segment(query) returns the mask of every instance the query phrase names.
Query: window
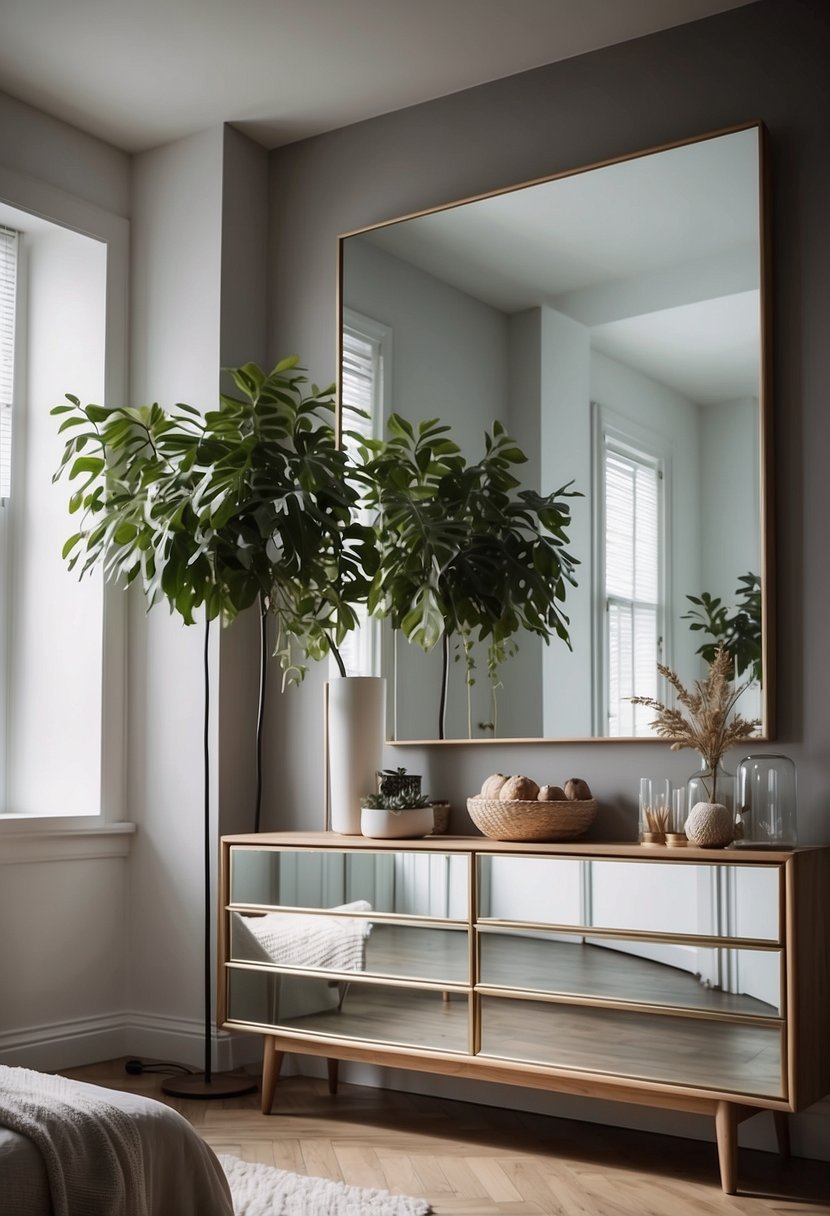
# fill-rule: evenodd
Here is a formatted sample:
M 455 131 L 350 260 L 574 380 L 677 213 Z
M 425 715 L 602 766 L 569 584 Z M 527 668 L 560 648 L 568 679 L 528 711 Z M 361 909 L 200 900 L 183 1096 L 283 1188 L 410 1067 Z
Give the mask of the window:
M 14 376 L 17 290 L 18 232 L 0 225 L 0 503 L 10 498 L 11 476 L 12 405 L 13 398 Z
M 106 826 L 124 818 L 124 593 L 120 588 L 106 589 L 100 573 L 79 582 L 62 558 L 62 544 L 73 529 L 66 482 L 51 482 L 65 442 L 50 411 L 70 391 L 89 402 L 124 396 L 126 289 L 128 233 L 127 222 L 55 191 L 53 219 L 43 218 L 43 191 L 33 201 L 21 197 L 19 208 L 0 202 L 0 691 L 0 828 L 5 829 L 4 850 L 20 860 L 28 847 L 20 834 L 21 820 L 31 820 L 31 829 L 45 844 L 50 831 L 65 851 L 67 832 Z M 104 852 L 122 847 L 101 843 Z
M 615 737 L 650 736 L 651 710 L 629 703 L 633 695 L 657 697 L 657 662 L 664 662 L 666 559 L 664 541 L 667 461 L 658 444 L 632 426 L 629 432 L 610 422 L 608 412 L 603 410 L 597 432 L 599 439 L 597 458 L 600 482 L 598 522 L 601 530 L 597 551 L 601 554 L 600 587 L 599 669 L 601 680 L 599 703 L 605 718 L 605 729 L 600 732 Z
M 347 452 L 355 453 L 357 441 L 344 432 L 351 431 L 369 437 L 382 434 L 385 387 L 387 383 L 391 333 L 386 327 L 346 308 L 344 312 L 341 383 L 341 421 L 344 447 Z M 347 636 L 340 651 L 348 674 L 380 674 L 379 623 L 364 613 L 365 619 L 359 628 Z

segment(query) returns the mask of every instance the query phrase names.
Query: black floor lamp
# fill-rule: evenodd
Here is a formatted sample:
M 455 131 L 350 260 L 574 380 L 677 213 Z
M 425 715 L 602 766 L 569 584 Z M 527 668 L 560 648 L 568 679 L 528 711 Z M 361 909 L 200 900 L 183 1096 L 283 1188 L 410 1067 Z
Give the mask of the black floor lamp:
M 209 655 L 210 621 L 206 618 L 203 659 L 204 683 L 203 760 L 204 820 L 204 974 L 204 1071 L 176 1077 L 163 1083 L 162 1092 L 171 1096 L 202 1099 L 233 1097 L 252 1092 L 258 1088 L 258 1081 L 239 1073 L 214 1073 L 212 1063 L 212 989 L 212 961 L 213 957 L 211 928 L 214 916 L 211 875 L 213 854 L 210 825 L 210 753 L 209 749 L 210 687 Z

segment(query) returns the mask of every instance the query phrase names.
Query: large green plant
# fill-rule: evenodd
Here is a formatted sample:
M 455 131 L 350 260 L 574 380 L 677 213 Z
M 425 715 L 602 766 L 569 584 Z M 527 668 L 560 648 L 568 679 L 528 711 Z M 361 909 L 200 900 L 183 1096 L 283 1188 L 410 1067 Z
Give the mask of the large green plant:
M 181 403 L 167 412 L 158 405 L 136 407 L 85 405 L 67 393 L 68 404 L 56 407 L 67 442 L 56 478 L 66 474 L 73 485 L 69 510 L 79 515 L 80 525 L 64 545 L 64 554 L 80 574 L 102 565 L 108 576 L 142 584 L 149 606 L 164 598 L 188 625 L 202 606 L 209 621 L 220 616 L 226 623 L 258 600 L 277 619 L 277 650 L 286 680 L 301 680 L 306 661 L 332 653 L 345 674 L 338 646 L 356 623 L 355 606 L 366 598 L 374 556 L 371 532 L 356 520 L 358 489 L 346 476 L 347 458 L 335 440 L 333 389 L 310 386 L 297 357 L 290 357 L 267 373 L 251 362 L 229 372 L 240 395 L 220 394 L 219 407 L 204 414 Z
M 512 469 L 527 459 L 499 422 L 485 436 L 485 453 L 479 462 L 468 464 L 446 426 L 433 419 L 414 425 L 398 415 L 390 416 L 388 440 L 352 438 L 361 452 L 366 505 L 373 514 L 378 556 L 367 601 L 370 612 L 389 619 L 392 626 L 426 651 L 443 641 L 445 690 L 451 637 L 460 636 L 469 662 L 473 639 L 487 643 L 490 680 L 496 679 L 499 663 L 518 631 L 527 630 L 548 642 L 554 634 L 570 647 L 568 620 L 562 609 L 568 583 L 575 585 L 574 570 L 577 562 L 567 549 L 571 511 L 566 499 L 575 495 L 569 484 L 548 495 L 522 489 Z M 438 730 L 443 738 L 443 712 Z

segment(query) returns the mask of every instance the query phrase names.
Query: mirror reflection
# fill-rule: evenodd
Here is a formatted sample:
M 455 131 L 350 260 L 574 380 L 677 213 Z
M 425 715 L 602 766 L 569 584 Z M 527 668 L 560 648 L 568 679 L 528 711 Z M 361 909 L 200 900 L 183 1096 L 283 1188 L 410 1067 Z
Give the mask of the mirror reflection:
M 428 991 L 361 982 L 338 985 L 324 979 L 249 971 L 231 967 L 228 972 L 228 998 L 229 1016 L 232 1020 L 305 1034 L 385 1042 L 460 1054 L 468 1051 L 468 997 L 454 992 L 451 1001 L 446 1001 L 439 990 Z
M 233 905 L 338 910 L 344 919 L 352 917 L 356 925 L 370 913 L 466 921 L 468 912 L 468 864 L 465 856 L 425 852 L 387 852 L 283 851 L 266 849 L 231 848 L 230 890 Z
M 779 874 L 776 867 L 691 865 L 603 860 L 484 856 L 479 858 L 479 921 L 485 923 L 480 945 L 480 981 L 488 985 L 538 991 L 558 991 L 653 1004 L 776 1017 L 781 1008 L 780 973 Z M 721 946 L 706 939 L 734 939 L 736 946 Z M 545 925 L 575 932 L 551 932 Z
M 753 126 L 380 226 L 342 238 L 342 402 L 368 408 L 376 435 L 391 411 L 412 419 L 440 416 L 470 458 L 482 454 L 484 430 L 500 419 L 529 457 L 519 471 L 526 486 L 548 493 L 572 480 L 585 497 L 573 500 L 569 548 L 581 562 L 565 605 L 573 650 L 526 635 L 491 683 L 483 646 L 475 652 L 475 684 L 467 684 L 463 660 L 451 666 L 446 739 L 639 737 L 650 733 L 651 710 L 629 704 L 633 694 L 666 698 L 655 665 L 666 662 L 687 685 L 706 670 L 698 649 L 730 633 L 740 679 L 753 681 L 739 705 L 745 717 L 764 716 L 762 574 L 765 567 L 761 434 L 763 387 L 760 130 Z M 389 738 L 400 741 L 437 739 L 442 659 L 381 632 L 378 666 L 389 681 Z M 373 646 L 367 642 L 360 670 L 369 672 Z

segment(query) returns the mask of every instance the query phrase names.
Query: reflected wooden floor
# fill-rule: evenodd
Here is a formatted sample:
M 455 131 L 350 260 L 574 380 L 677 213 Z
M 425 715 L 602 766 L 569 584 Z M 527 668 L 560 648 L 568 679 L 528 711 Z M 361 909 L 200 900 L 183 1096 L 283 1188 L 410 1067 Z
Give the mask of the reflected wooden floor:
M 830 1216 L 830 1164 L 796 1158 L 783 1163 L 776 1155 L 740 1150 L 738 1194 L 727 1197 L 720 1190 L 714 1144 L 351 1085 L 342 1085 L 336 1098 L 329 1095 L 324 1081 L 295 1077 L 279 1081 L 273 1116 L 260 1115 L 258 1092 L 233 1100 L 194 1101 L 163 1097 L 160 1075 L 126 1076 L 122 1060 L 69 1071 L 65 1075 L 158 1098 L 182 1112 L 214 1150 L 302 1173 L 339 1179 L 351 1184 L 426 1196 L 436 1216 L 718 1216 L 722 1213 Z

